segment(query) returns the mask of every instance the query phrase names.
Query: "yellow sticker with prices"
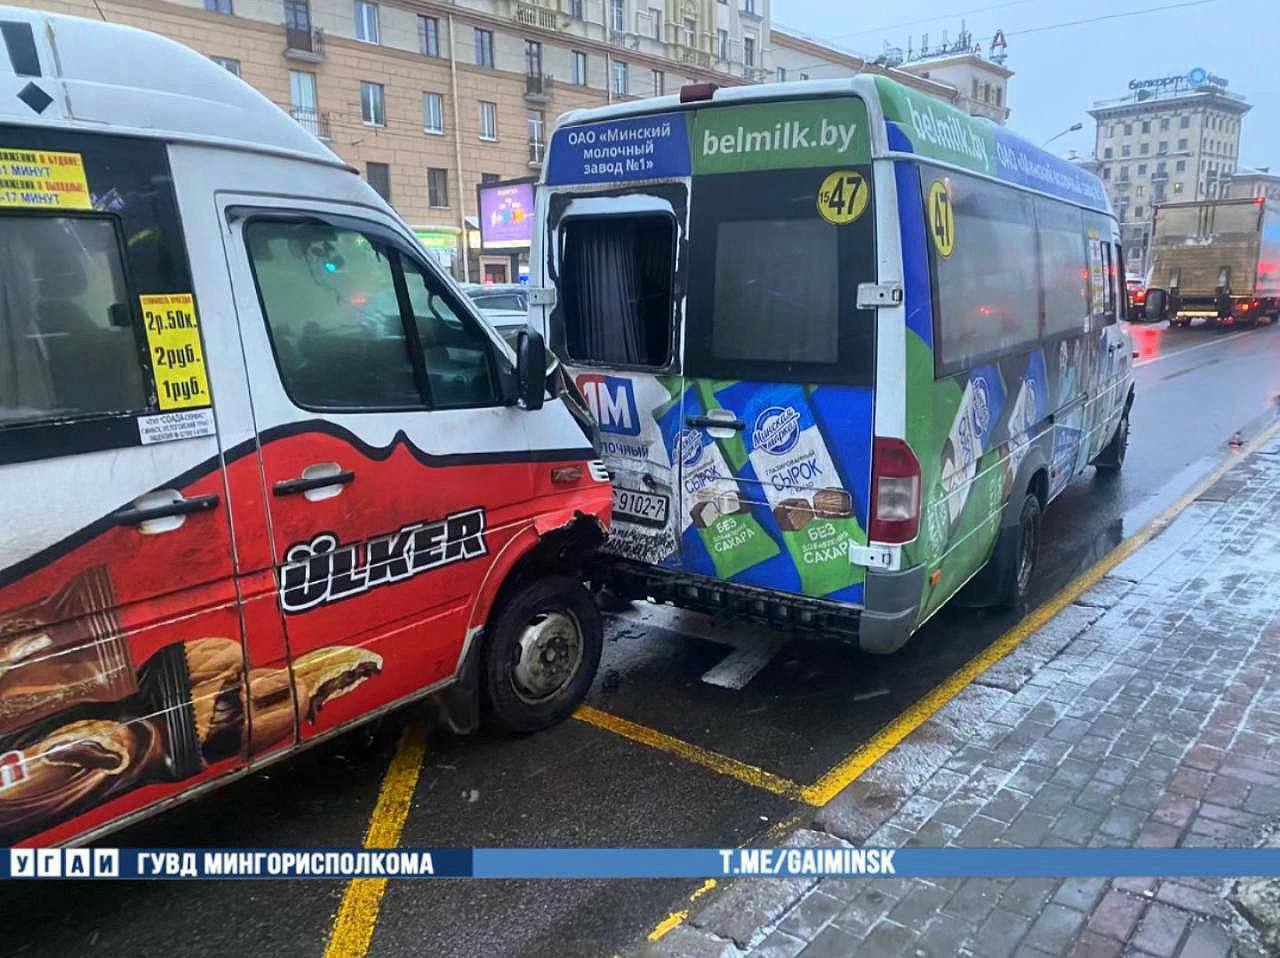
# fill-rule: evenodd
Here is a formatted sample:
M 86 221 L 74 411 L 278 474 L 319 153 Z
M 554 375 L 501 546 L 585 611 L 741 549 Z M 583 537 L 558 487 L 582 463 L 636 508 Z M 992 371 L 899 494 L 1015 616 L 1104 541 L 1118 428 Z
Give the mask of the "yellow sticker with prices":
M 156 383 L 159 408 L 163 410 L 187 409 L 211 405 L 211 399 L 197 316 L 192 295 L 187 293 L 140 296 L 140 301 L 144 317 L 148 348 Z
M 861 173 L 851 170 L 842 170 L 831 173 L 824 179 L 818 191 L 817 208 L 823 219 L 835 225 L 845 225 L 854 221 L 864 212 L 869 200 L 869 190 L 867 182 Z
M 17 148 L 0 146 L 0 206 L 40 209 L 92 209 L 92 204 L 81 154 Z
M 947 258 L 952 254 L 955 244 L 955 224 L 953 207 L 946 183 L 942 180 L 935 180 L 930 186 L 928 194 L 928 217 L 929 231 L 938 254 Z

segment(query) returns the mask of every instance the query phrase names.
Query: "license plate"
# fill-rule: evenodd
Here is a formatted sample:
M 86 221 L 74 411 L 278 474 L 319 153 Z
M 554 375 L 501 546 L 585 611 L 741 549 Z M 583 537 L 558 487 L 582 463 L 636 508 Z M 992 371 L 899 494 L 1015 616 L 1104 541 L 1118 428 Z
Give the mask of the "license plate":
M 615 487 L 613 491 L 613 510 L 615 517 L 637 523 L 658 526 L 665 526 L 668 520 L 669 500 L 667 496 Z

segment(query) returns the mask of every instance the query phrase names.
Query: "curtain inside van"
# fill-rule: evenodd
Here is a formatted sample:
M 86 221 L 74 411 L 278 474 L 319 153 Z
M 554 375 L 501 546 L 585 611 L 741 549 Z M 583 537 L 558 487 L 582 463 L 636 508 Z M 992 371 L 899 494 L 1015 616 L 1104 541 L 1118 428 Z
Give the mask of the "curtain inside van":
M 564 228 L 563 283 L 566 345 L 570 358 L 606 364 L 659 366 L 666 365 L 669 349 L 671 312 L 671 227 L 668 220 L 656 217 L 604 217 L 569 221 Z

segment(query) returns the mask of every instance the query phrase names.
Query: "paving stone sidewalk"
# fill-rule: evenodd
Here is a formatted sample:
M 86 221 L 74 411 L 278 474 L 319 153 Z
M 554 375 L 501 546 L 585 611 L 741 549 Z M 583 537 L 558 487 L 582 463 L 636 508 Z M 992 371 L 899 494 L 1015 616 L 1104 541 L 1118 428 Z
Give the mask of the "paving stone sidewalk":
M 1268 840 L 1280 811 L 1280 443 L 1275 440 L 1233 468 L 1156 537 L 1136 551 L 1044 628 L 972 684 L 791 837 L 790 843 L 907 846 L 1251 846 Z M 716 893 L 682 925 L 638 952 L 663 956 L 950 956 L 1203 956 L 1280 954 L 1280 893 L 1274 883 L 1191 879 L 971 879 L 739 880 Z

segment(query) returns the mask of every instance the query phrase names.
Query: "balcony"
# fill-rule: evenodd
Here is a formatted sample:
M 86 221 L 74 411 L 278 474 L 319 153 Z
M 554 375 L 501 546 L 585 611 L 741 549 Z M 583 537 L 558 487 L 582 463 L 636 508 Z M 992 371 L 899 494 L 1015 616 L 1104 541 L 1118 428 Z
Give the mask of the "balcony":
M 559 11 L 556 7 L 517 0 L 513 5 L 511 15 L 512 19 L 521 25 L 549 30 L 556 30 L 560 29 Z
M 330 121 L 329 114 L 320 112 L 311 107 L 291 106 L 288 111 L 291 117 L 304 129 L 323 142 L 331 141 Z
M 318 28 L 305 28 L 286 25 L 284 56 L 290 59 L 314 63 L 321 62 L 324 58 L 324 31 Z
M 706 70 L 711 68 L 711 56 L 709 52 L 680 44 L 671 44 L 671 57 L 682 65 Z
M 545 74 L 536 76 L 526 75 L 525 99 L 531 102 L 540 103 L 549 102 L 554 88 L 554 77 Z
M 545 154 L 546 144 L 538 140 L 530 140 L 528 143 L 528 166 L 535 169 L 541 168 Z

